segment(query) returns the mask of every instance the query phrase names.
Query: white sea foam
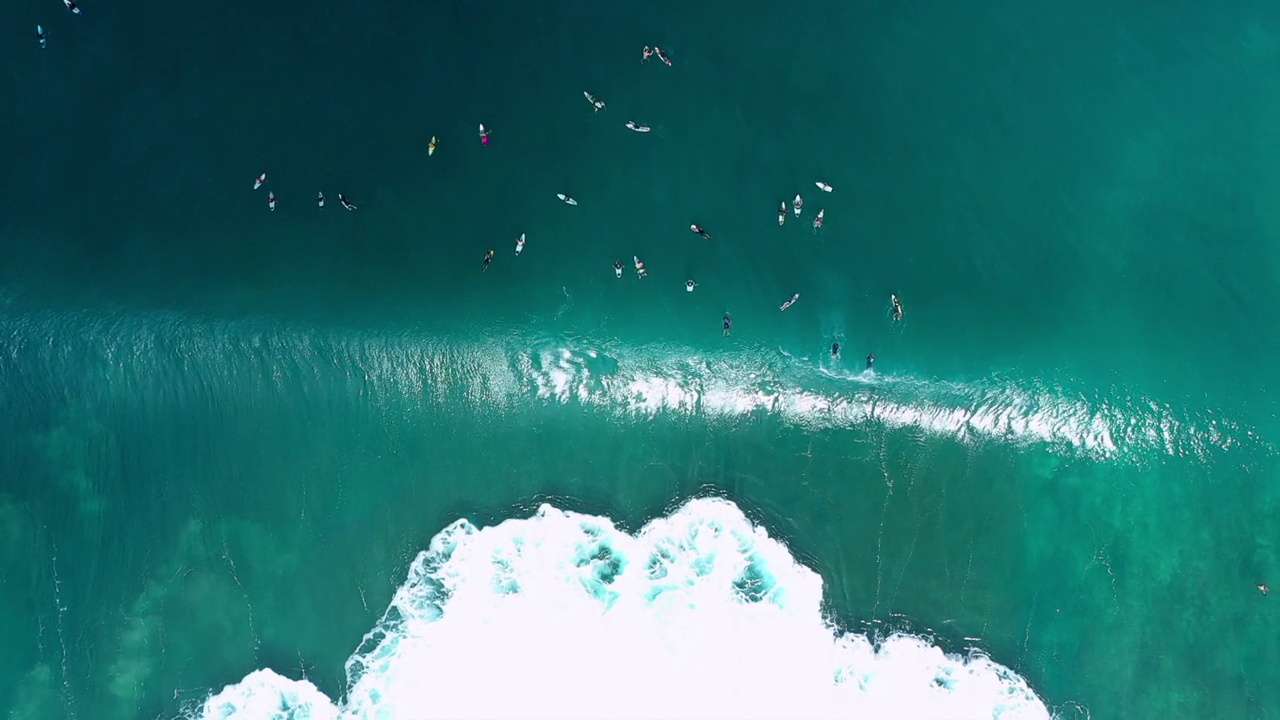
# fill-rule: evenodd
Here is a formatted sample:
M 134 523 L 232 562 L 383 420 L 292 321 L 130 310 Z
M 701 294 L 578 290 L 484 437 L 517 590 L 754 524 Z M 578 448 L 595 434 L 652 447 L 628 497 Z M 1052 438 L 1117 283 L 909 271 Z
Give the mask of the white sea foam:
M 564 512 L 544 504 L 535 516 L 481 529 L 460 520 L 439 534 L 417 558 L 383 618 L 347 663 L 348 696 L 336 704 L 309 685 L 262 669 L 220 691 L 188 716 L 211 719 L 491 718 L 1048 718 L 1047 708 L 1021 677 L 978 653 L 948 655 L 923 639 L 895 634 L 875 647 L 865 636 L 838 633 L 823 619 L 821 579 L 724 499 L 698 499 L 631 536 L 616 529 L 608 519 Z

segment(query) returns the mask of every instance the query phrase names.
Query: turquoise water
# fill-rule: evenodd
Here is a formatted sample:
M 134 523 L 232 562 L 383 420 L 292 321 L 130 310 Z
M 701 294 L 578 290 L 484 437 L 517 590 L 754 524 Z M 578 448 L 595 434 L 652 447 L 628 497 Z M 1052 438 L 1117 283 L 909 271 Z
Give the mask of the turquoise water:
M 976 645 L 1024 676 L 1052 709 L 1098 717 L 1270 717 L 1277 714 L 1275 612 L 1254 586 L 1276 575 L 1276 387 L 1267 370 L 1280 348 L 1276 195 L 1280 14 L 1264 3 L 1212 7 L 1026 3 L 768 6 L 727 16 L 710 5 L 317 5 L 263 8 L 246 3 L 165 13 L 86 1 L 82 19 L 54 7 L 6 11 L 7 27 L 49 29 L 48 50 L 16 30 L 3 45 L 8 134 L 0 258 L 0 509 L 5 519 L 0 552 L 0 702 L 15 717 L 155 717 L 266 666 L 341 694 L 344 661 L 388 603 L 414 554 L 459 516 L 481 524 L 529 514 L 540 501 L 611 517 L 631 529 L 695 494 L 727 495 L 827 581 L 829 611 L 851 629 L 931 631 L 950 650 Z M 776 226 L 777 204 L 803 193 L 804 217 Z M 640 47 L 658 42 L 676 65 L 640 62 Z M 891 322 L 888 294 L 904 298 L 905 321 Z M 637 281 L 628 259 L 639 254 L 651 276 Z M 628 118 L 653 126 L 648 136 L 625 131 Z M 731 339 L 718 332 L 724 311 L 736 321 Z M 687 231 L 694 221 L 716 236 L 708 243 Z M 877 354 L 875 375 L 861 373 L 865 352 Z M 609 103 L 594 114 L 583 89 Z M 342 212 L 339 191 L 361 207 Z

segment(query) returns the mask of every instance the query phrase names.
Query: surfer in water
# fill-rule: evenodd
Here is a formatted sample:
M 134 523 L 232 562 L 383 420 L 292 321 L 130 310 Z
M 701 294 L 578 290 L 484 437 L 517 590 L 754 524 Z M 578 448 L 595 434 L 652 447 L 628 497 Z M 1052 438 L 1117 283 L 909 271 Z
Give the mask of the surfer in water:
M 526 241 L 525 234 L 522 234 L 517 240 L 515 248 L 515 253 L 517 256 L 521 255 L 525 245 Z
M 1269 587 L 1266 583 L 1261 583 L 1256 586 L 1264 597 L 1269 594 Z
M 904 313 L 902 305 L 896 294 L 891 294 L 891 300 L 893 311 L 893 317 L 894 321 L 900 321 L 903 319 Z
M 649 126 L 641 125 L 633 121 L 629 121 L 626 123 L 626 127 L 636 132 L 645 133 L 650 132 L 651 128 Z
M 64 5 L 74 14 L 78 15 L 82 15 L 82 11 L 81 11 L 73 0 L 64 0 Z
M 41 48 L 47 48 L 47 39 L 48 35 L 41 25 L 37 25 L 37 37 Z
M 732 321 L 731 316 L 726 312 L 723 317 L 722 334 L 727 337 L 731 334 L 732 325 Z
M 813 227 L 815 234 L 817 230 L 822 228 L 823 224 L 825 210 L 821 208 L 813 223 Z
M 793 203 L 792 203 L 795 216 L 798 217 L 801 215 L 803 204 L 803 199 L 798 193 L 793 200 Z
M 669 67 L 672 67 L 672 62 L 663 50 L 659 47 L 655 46 L 654 48 L 654 52 L 657 56 L 663 63 Z
M 356 210 L 357 206 L 348 199 L 343 194 L 339 193 L 338 198 L 341 205 L 346 209 L 350 211 Z
M 615 271 L 615 276 L 619 279 L 621 279 L 623 275 L 624 267 L 620 260 L 616 260 L 613 266 Z
M 591 103 L 595 110 L 597 112 L 605 108 L 606 104 L 591 93 L 584 90 L 584 97 Z
M 690 230 L 706 240 L 713 240 L 712 236 L 708 233 L 700 226 L 696 224 L 691 224 Z
M 489 139 L 490 131 L 487 130 L 483 124 L 479 124 L 479 136 L 483 146 L 487 146 L 489 143 Z
M 325 204 L 325 197 L 323 192 L 318 192 L 317 197 L 318 208 L 324 208 Z
M 800 294 L 796 293 L 789 299 L 780 306 L 780 310 L 784 311 L 790 307 L 800 298 Z
M 644 262 L 639 259 L 638 256 L 633 256 L 633 260 L 638 278 L 643 278 L 647 277 L 647 271 Z
M 694 291 L 694 290 L 697 285 L 697 283 L 691 279 L 686 281 L 686 291 L 690 293 Z
M 839 341 L 832 342 L 831 350 L 831 354 L 833 359 L 840 360 L 840 351 L 841 347 Z
M 866 366 L 865 366 L 867 370 L 872 370 L 876 358 L 873 353 L 869 353 L 866 357 Z
M 483 260 L 482 265 L 482 272 L 487 271 L 487 270 L 491 263 L 495 253 L 493 249 L 489 249 Z
M 647 61 L 654 53 L 652 49 L 648 46 L 644 46 L 642 53 L 642 62 Z
M 778 217 L 778 225 L 781 226 L 785 223 L 787 212 L 786 204 L 784 200 L 780 205 Z

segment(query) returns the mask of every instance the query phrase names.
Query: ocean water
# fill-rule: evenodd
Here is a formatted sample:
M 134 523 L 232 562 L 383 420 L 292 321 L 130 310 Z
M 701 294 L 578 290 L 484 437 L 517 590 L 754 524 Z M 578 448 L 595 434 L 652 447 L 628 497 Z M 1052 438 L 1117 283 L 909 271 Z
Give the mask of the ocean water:
M 1275 359 L 1280 348 L 1280 225 L 1275 168 L 1280 167 L 1280 12 L 1268 3 L 1016 3 L 772 4 L 738 10 L 701 3 L 337 4 L 148 8 L 85 0 L 80 18 L 54 3 L 0 8 L 4 144 L 0 272 L 0 704 L 12 718 L 637 717 L 1273 717 L 1280 715 L 1278 613 L 1256 586 L 1278 576 Z M 804 214 L 777 226 L 777 206 L 801 192 Z M 664 46 L 674 66 L 640 60 L 644 44 Z M 901 296 L 906 317 L 894 323 L 888 295 Z M 583 90 L 608 102 L 594 113 Z

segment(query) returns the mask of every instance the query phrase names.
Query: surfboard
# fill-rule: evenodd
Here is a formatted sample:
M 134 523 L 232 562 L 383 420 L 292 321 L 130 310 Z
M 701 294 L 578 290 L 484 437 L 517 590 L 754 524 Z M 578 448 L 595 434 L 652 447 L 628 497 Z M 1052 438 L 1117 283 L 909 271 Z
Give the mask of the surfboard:
M 833 190 L 832 186 L 822 181 L 819 181 L 814 183 L 818 188 L 825 192 L 832 192 Z
M 428 156 L 432 156 L 436 148 L 437 143 L 437 139 L 434 135 L 430 140 L 428 147 Z
M 569 205 L 575 206 L 578 204 L 576 200 L 562 193 L 557 193 L 557 197 L 563 202 Z

